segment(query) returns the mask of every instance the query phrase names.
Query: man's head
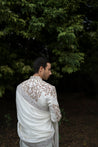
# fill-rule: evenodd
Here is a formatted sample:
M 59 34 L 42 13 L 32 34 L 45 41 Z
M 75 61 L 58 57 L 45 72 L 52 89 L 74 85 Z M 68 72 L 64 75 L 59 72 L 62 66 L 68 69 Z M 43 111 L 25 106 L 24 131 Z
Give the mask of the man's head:
M 34 63 L 34 72 L 38 74 L 42 79 L 47 80 L 52 73 L 51 72 L 51 66 L 50 62 L 46 59 L 42 57 L 40 57 L 36 59 Z

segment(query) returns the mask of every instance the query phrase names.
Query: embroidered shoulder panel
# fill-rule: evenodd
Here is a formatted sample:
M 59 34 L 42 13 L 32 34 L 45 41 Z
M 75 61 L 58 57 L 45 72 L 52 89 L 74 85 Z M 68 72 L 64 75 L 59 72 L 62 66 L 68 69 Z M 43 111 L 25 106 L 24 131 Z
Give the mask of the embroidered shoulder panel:
M 40 98 L 42 93 L 46 94 L 44 95 L 46 96 L 52 94 L 51 95 L 55 94 L 54 95 L 56 94 L 52 92 L 51 94 L 51 91 L 52 86 L 44 81 L 39 77 L 34 77 L 32 78 L 31 78 L 28 80 L 22 83 L 21 88 L 22 86 L 22 90 L 25 94 L 25 95 L 30 97 L 36 101 L 37 103 L 38 99 L 39 98 Z

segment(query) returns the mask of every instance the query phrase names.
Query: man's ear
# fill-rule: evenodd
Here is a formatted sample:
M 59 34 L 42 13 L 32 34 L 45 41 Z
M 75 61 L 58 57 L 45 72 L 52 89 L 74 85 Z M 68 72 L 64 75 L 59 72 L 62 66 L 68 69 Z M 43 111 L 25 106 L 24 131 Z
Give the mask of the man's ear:
M 44 69 L 43 66 L 40 66 L 39 70 L 40 72 Z

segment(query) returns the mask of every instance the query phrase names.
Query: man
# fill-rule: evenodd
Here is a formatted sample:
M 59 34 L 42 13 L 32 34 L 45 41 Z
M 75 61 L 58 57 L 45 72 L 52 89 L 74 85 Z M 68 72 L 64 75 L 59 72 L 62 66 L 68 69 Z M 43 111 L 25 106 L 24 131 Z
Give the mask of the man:
M 57 99 L 56 91 L 55 87 L 48 83 L 43 80 L 47 80 L 52 73 L 51 72 L 51 64 L 45 59 L 41 57 L 39 58 L 37 58 L 34 63 L 34 68 L 35 74 L 32 76 L 27 80 L 18 85 L 16 91 L 16 102 L 17 112 L 18 124 L 17 128 L 18 130 L 18 134 L 20 138 L 20 147 L 59 147 L 58 138 L 58 122 L 61 118 L 61 115 L 58 102 Z

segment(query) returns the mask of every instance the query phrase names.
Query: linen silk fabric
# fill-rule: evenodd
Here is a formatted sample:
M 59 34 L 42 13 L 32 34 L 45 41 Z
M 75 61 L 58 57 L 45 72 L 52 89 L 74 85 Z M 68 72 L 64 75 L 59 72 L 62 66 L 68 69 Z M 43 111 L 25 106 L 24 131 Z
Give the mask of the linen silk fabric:
M 16 95 L 16 99 L 17 113 L 18 123 L 17 127 L 18 131 L 18 136 L 19 134 L 20 139 L 28 143 L 35 144 L 37 145 L 38 144 L 42 142 L 47 142 L 48 145 L 50 140 L 54 138 L 54 146 L 57 147 L 59 146 L 58 139 L 58 121 L 60 120 L 61 116 L 61 115 L 57 98 L 55 87 L 44 81 L 38 76 L 32 76 L 31 78 L 23 82 L 17 86 Z M 38 146 L 40 147 L 42 145 Z M 55 133 L 55 138 L 54 136 Z

